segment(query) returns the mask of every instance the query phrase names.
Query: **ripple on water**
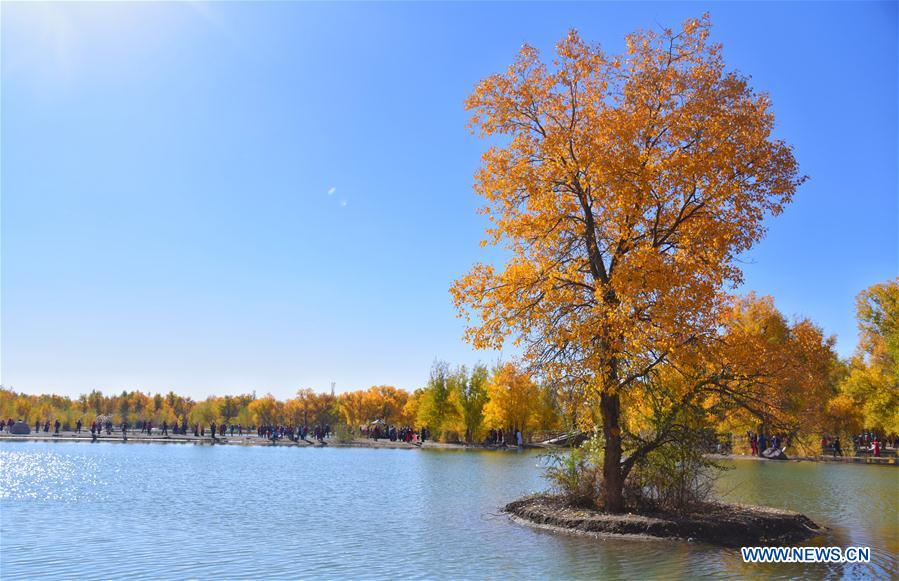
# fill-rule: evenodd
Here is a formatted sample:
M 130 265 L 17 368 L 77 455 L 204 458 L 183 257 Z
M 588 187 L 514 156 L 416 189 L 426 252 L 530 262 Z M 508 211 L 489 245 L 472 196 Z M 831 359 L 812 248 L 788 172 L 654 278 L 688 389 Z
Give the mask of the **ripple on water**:
M 881 577 L 895 571 L 895 504 L 870 503 L 839 491 L 872 485 L 873 489 L 897 492 L 888 472 L 835 471 L 823 476 L 799 465 L 761 466 L 759 462 L 739 464 L 740 485 L 727 487 L 736 501 L 765 503 L 773 499 L 840 530 L 841 539 L 871 539 L 875 562 L 871 567 L 751 566 L 742 563 L 737 551 L 684 542 L 599 539 L 554 534 L 511 523 L 498 509 L 510 500 L 545 488 L 534 454 L 350 449 L 318 449 L 0 442 L 0 552 L 3 579 L 64 577 L 113 578 L 307 578 L 334 577 L 622 579 L 712 577 L 848 578 Z M 888 515 L 872 513 L 871 504 Z
M 47 451 L 35 452 L 27 452 L 0 450 L 0 500 L 23 500 L 57 502 L 77 502 L 104 497 L 103 479 L 99 470 L 100 464 L 97 459 L 76 454 L 67 454 Z

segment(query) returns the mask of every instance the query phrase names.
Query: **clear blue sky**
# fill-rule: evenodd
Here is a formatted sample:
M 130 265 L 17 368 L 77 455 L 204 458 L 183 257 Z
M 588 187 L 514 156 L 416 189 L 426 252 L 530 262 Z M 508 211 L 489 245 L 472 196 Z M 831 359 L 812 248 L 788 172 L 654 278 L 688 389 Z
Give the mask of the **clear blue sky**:
M 812 177 L 783 215 L 771 221 L 769 235 L 745 259 L 746 289 L 773 295 L 783 312 L 808 316 L 837 337 L 840 354 L 849 355 L 855 347 L 854 297 L 860 289 L 897 273 L 897 3 L 527 4 L 124 3 L 120 4 L 2 4 L 2 383 L 21 391 L 77 394 L 92 389 L 176 390 L 197 397 L 254 390 L 284 397 L 305 386 L 325 390 L 332 379 L 341 391 L 386 383 L 409 389 L 421 386 L 435 357 L 465 364 L 497 357 L 465 346 L 447 288 L 485 253 L 478 245 L 485 223 L 470 185 L 484 144 L 467 132 L 463 100 L 479 79 L 505 68 L 525 40 L 545 52 L 573 26 L 611 52 L 622 50 L 624 34 L 638 27 L 671 26 L 709 10 L 729 66 L 752 76 L 754 86 L 772 94 L 779 134 L 794 145 L 802 171 Z

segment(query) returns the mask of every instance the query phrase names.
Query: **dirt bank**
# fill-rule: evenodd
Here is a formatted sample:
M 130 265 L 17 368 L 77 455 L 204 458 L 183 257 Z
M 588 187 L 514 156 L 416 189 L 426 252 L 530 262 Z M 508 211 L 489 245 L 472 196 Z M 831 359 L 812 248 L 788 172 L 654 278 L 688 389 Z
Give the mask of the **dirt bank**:
M 816 536 L 824 531 L 809 518 L 797 513 L 753 506 L 729 504 L 708 504 L 690 514 L 684 515 L 656 514 L 631 514 L 611 515 L 595 510 L 569 507 L 557 496 L 541 494 L 523 498 L 505 505 L 504 510 L 520 522 L 552 530 L 588 534 L 608 534 L 696 540 L 718 545 L 735 547 L 794 543 Z

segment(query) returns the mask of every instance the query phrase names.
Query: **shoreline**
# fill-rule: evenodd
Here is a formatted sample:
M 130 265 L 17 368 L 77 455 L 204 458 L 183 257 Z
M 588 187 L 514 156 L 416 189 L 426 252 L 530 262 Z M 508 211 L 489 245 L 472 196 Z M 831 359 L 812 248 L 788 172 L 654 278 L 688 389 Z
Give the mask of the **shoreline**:
M 96 442 L 127 443 L 140 443 L 248 446 L 312 447 L 359 448 L 384 449 L 427 449 L 513 451 L 522 449 L 557 450 L 563 448 L 536 444 L 526 444 L 521 448 L 514 446 L 454 443 L 443 443 L 432 441 L 421 443 L 408 443 L 383 439 L 355 438 L 351 440 L 326 439 L 322 442 L 307 439 L 296 442 L 284 439 L 274 442 L 253 434 L 217 436 L 214 441 L 210 436 L 195 437 L 191 434 L 185 435 L 148 435 L 139 433 L 130 435 L 127 440 L 115 434 L 110 436 L 104 435 L 97 438 Z M 830 456 L 803 456 L 791 457 L 786 460 L 771 460 L 750 455 L 732 454 L 708 454 L 708 458 L 726 460 L 745 460 L 778 463 L 785 462 L 815 462 L 899 467 L 896 457 L 867 457 L 849 456 L 834 458 Z M 0 433 L 0 441 L 71 442 L 92 443 L 90 433 L 63 432 L 58 435 L 42 432 L 23 435 Z
M 516 523 L 552 532 L 597 537 L 611 536 L 639 540 L 671 540 L 698 541 L 718 546 L 733 547 L 756 545 L 784 545 L 804 541 L 825 533 L 826 529 L 800 513 L 758 506 L 712 502 L 704 505 L 687 514 L 673 514 L 656 512 L 638 513 L 608 514 L 595 509 L 570 507 L 558 495 L 536 494 L 508 503 L 502 510 Z
M 302 440 L 295 442 L 285 438 L 275 441 L 252 434 L 229 436 L 217 436 L 214 440 L 211 436 L 175 435 L 164 435 L 129 434 L 127 440 L 115 434 L 97 437 L 96 442 L 127 444 L 173 444 L 286 447 L 307 448 L 360 448 L 383 449 L 426 449 L 510 451 L 519 450 L 514 446 L 495 446 L 474 444 L 444 443 L 429 441 L 422 443 L 408 443 L 381 438 L 377 440 L 366 438 L 355 438 L 351 440 L 341 440 L 331 438 L 320 441 L 313 439 Z M 69 432 L 57 435 L 50 433 L 29 434 L 17 435 L 5 433 L 0 434 L 0 442 L 28 441 L 33 442 L 67 442 L 94 443 L 90 434 Z M 539 448 L 531 445 L 524 448 Z

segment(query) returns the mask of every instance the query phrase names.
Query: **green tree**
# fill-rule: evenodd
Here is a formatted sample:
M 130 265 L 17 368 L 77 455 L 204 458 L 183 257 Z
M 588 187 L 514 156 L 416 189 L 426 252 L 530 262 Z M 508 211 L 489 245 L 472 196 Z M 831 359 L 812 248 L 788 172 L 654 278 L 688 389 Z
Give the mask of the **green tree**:
M 461 419 L 465 432 L 465 440 L 469 443 L 480 439 L 484 421 L 484 408 L 489 399 L 487 388 L 489 376 L 486 366 L 482 365 L 476 365 L 469 374 L 464 366 L 459 368 L 450 378 L 452 394 L 460 411 Z
M 451 430 L 458 419 L 458 411 L 452 399 L 451 374 L 448 364 L 443 361 L 436 361 L 432 366 L 427 386 L 424 390 L 418 406 L 418 425 L 426 426 L 435 437 L 444 437 L 446 431 Z

